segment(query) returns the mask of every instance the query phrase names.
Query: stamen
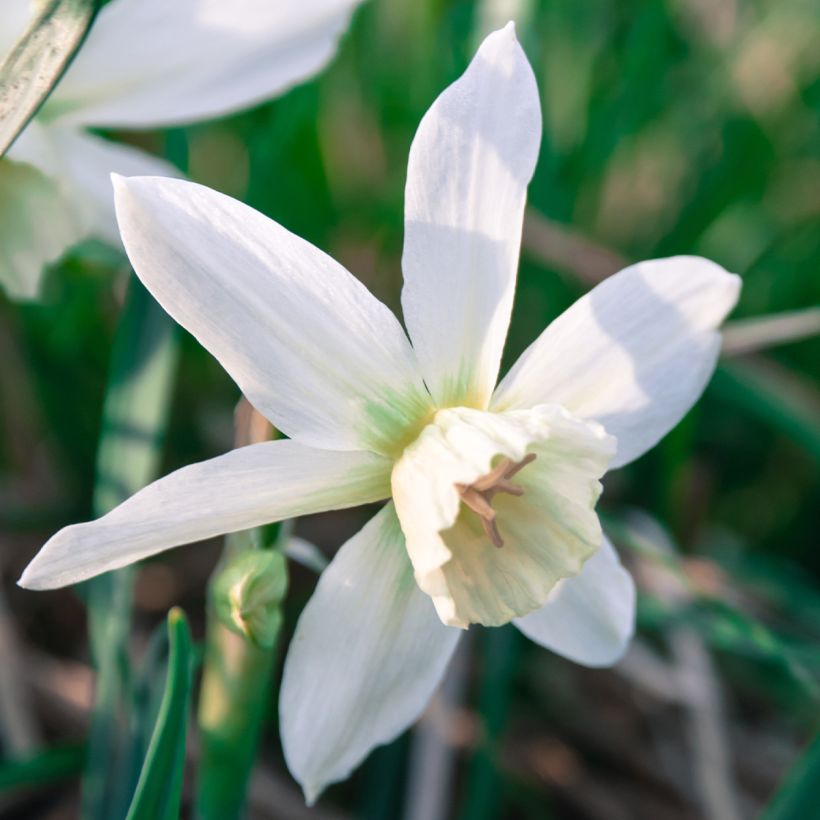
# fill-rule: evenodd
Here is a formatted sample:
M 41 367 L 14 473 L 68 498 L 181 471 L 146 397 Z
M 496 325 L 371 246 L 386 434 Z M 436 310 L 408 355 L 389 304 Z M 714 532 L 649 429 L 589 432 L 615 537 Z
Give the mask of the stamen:
M 491 520 L 495 517 L 495 512 L 491 506 L 487 498 L 473 487 L 461 485 L 456 485 L 463 502 L 478 515 L 482 518 Z
M 486 491 L 494 486 L 500 479 L 504 478 L 512 466 L 512 462 L 508 458 L 504 458 L 491 472 L 473 482 L 473 488 L 480 492 Z
M 503 476 L 509 479 L 537 458 L 535 453 L 529 453 L 520 461 L 514 464 L 511 469 Z
M 501 492 L 520 497 L 524 494 L 524 489 L 520 485 L 512 483 L 505 478 L 501 478 L 495 487 L 491 488 L 488 492 L 490 493 Z
M 496 512 L 491 505 L 492 497 L 499 492 L 519 497 L 524 494 L 524 489 L 520 485 L 510 482 L 509 479 L 534 460 L 537 455 L 529 453 L 521 461 L 513 463 L 509 458 L 503 458 L 495 468 L 469 485 L 459 484 L 455 485 L 461 499 L 479 518 L 485 533 L 493 545 L 500 549 L 505 543 L 497 527 Z

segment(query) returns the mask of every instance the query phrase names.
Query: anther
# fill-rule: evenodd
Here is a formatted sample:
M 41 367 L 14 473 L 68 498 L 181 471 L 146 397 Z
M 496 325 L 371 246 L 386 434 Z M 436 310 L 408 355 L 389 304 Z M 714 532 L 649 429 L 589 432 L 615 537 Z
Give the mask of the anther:
M 491 505 L 492 497 L 499 492 L 519 497 L 524 494 L 524 488 L 508 480 L 534 460 L 537 455 L 530 453 L 518 462 L 513 462 L 508 458 L 503 458 L 495 468 L 469 485 L 459 484 L 455 485 L 461 499 L 479 518 L 485 533 L 493 545 L 500 549 L 505 543 L 497 527 L 496 512 Z

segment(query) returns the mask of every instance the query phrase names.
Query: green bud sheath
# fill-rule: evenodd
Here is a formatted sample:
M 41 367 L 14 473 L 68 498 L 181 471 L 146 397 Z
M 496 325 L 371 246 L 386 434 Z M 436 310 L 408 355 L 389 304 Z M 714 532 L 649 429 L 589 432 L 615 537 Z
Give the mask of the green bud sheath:
M 280 553 L 267 550 L 254 550 L 249 552 L 227 553 L 212 581 L 206 650 L 198 717 L 202 752 L 198 776 L 196 810 L 199 820 L 231 820 L 242 816 L 249 777 L 255 760 L 266 713 L 273 691 L 271 681 L 276 654 L 275 649 L 282 620 L 280 606 L 287 589 L 286 559 Z
M 247 639 L 260 648 L 271 649 L 275 644 L 281 624 L 281 614 L 280 607 L 287 589 L 287 575 L 286 560 L 280 552 L 255 550 L 231 556 L 214 579 L 212 587 L 212 602 L 215 613 L 221 624 Z

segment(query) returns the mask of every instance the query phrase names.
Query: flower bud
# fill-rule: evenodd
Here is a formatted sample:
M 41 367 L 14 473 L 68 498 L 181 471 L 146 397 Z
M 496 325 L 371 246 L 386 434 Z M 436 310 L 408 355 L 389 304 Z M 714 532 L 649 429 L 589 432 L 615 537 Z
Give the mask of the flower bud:
M 280 607 L 286 593 L 288 582 L 285 557 L 280 552 L 265 550 L 251 550 L 231 556 L 219 571 L 212 585 L 212 600 L 217 617 L 226 626 L 262 648 L 270 648 L 275 644 L 282 618 Z

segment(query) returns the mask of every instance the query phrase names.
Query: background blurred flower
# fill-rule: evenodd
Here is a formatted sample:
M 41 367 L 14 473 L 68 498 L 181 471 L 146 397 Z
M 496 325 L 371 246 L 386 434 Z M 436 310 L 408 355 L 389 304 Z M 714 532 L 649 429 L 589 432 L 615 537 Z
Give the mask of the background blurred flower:
M 224 115 L 270 98 L 319 70 L 329 60 L 358 0 L 238 0 L 228 3 L 218 0 L 114 0 L 101 11 L 83 47 L 55 91 L 0 164 L 0 283 L 13 298 L 32 298 L 38 294 L 44 264 L 56 261 L 69 246 L 91 236 L 119 246 L 109 173 L 178 175 L 172 165 L 135 148 L 105 140 L 87 129 L 141 129 L 173 126 Z M 31 5 L 28 0 L 6 0 L 0 8 L 0 53 L 8 49 L 25 24 Z

